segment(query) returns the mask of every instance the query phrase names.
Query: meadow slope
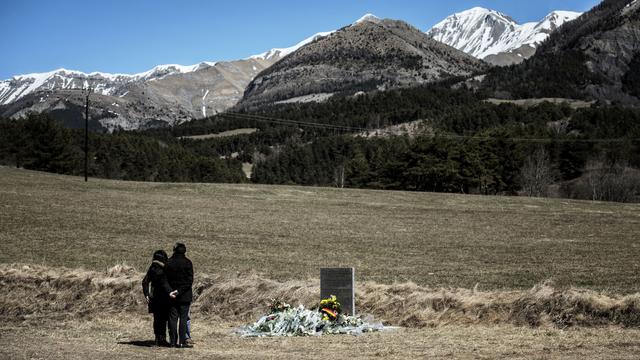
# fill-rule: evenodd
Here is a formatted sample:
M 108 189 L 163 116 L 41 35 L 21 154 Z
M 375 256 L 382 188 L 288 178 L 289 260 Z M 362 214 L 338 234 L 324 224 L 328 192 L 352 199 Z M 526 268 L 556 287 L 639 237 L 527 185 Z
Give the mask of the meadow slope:
M 92 179 L 86 184 L 81 178 L 0 167 L 0 263 L 24 263 L 102 270 L 123 262 L 141 271 L 147 267 L 151 253 L 158 248 L 169 249 L 175 241 L 185 242 L 197 271 L 216 275 L 255 272 L 266 278 L 278 280 L 317 279 L 320 266 L 355 266 L 357 280 L 387 283 L 411 281 L 423 286 L 492 289 L 526 289 L 550 279 L 560 288 L 573 286 L 625 294 L 640 291 L 637 275 L 640 268 L 640 205 L 545 199 L 277 186 L 250 185 L 142 183 Z

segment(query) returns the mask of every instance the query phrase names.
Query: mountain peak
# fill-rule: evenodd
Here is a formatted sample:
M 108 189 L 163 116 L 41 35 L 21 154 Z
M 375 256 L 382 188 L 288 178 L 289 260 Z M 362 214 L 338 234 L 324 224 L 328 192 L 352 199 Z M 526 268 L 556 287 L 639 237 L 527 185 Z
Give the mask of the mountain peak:
M 489 14 L 489 13 L 493 14 L 498 13 L 497 11 L 482 7 L 477 6 L 454 14 L 455 15 L 462 16 L 466 16 L 480 14 Z
M 478 20 L 487 21 L 493 19 L 504 22 L 509 23 L 517 24 L 517 22 L 510 17 L 498 11 L 482 7 L 473 7 L 473 8 L 456 13 L 446 18 L 443 22 L 454 19 L 461 19 L 465 21 L 480 21 Z
M 565 23 L 579 17 L 581 13 L 566 11 L 555 11 L 549 14 L 539 22 L 519 24 L 509 16 L 497 11 L 480 7 L 475 7 L 449 16 L 429 30 L 427 34 L 436 40 L 443 42 L 480 59 L 485 59 L 490 56 L 506 53 L 513 53 L 524 47 L 529 48 L 527 52 L 515 54 L 512 58 L 513 62 L 521 61 L 527 56 L 532 55 L 536 47 L 546 39 L 550 33 Z

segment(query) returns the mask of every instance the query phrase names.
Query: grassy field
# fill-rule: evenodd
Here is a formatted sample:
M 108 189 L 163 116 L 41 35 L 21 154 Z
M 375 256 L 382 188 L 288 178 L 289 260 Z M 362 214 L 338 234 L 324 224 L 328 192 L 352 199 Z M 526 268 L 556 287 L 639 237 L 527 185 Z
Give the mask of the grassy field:
M 413 281 L 419 285 L 489 289 L 523 289 L 552 278 L 559 287 L 575 286 L 620 293 L 640 292 L 637 276 L 640 266 L 640 205 L 507 197 L 495 197 L 277 186 L 143 183 L 92 179 L 86 184 L 79 178 L 0 167 L 0 263 L 18 262 L 104 270 L 122 261 L 141 270 L 146 268 L 153 250 L 160 248 L 169 250 L 175 241 L 185 242 L 197 271 L 218 274 L 254 271 L 272 279 L 316 279 L 322 266 L 355 266 L 358 279 L 386 283 Z
M 640 348 L 640 286 L 637 281 L 640 231 L 640 205 L 601 203 L 562 200 L 248 185 L 139 183 L 77 178 L 0 167 L 0 322 L 0 358 L 22 359 L 149 358 L 314 358 L 335 356 L 335 350 L 351 358 L 448 358 L 571 359 L 600 358 L 635 359 Z M 319 268 L 326 266 L 356 266 L 359 310 L 387 323 L 404 327 L 398 330 L 365 335 L 310 338 L 243 339 L 233 334 L 233 330 L 262 314 L 269 296 L 311 305 L 317 300 Z M 196 347 L 183 356 L 175 350 L 147 347 L 151 337 L 151 321 L 140 293 L 140 279 L 154 249 L 169 248 L 175 240 L 185 242 L 196 269 L 196 299 L 192 311 Z

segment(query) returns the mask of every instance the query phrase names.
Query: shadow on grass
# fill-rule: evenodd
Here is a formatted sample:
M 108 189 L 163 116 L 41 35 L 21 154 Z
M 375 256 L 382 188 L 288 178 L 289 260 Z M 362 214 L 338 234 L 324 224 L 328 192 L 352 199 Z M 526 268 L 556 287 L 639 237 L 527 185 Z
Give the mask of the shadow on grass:
M 125 345 L 129 345 L 143 347 L 155 347 L 155 341 L 153 340 L 134 340 L 130 341 L 118 342 L 118 344 Z

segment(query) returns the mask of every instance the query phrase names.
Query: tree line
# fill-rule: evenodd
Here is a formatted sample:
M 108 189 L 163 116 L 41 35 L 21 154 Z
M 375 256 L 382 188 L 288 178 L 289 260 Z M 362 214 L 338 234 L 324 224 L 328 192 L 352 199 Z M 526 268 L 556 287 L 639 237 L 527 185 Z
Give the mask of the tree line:
M 176 140 L 170 137 L 161 138 L 133 132 L 117 132 L 112 134 L 104 134 L 90 133 L 88 174 L 92 177 L 126 180 L 174 182 L 240 182 L 245 181 L 241 162 L 232 159 L 224 160 L 214 156 L 202 156 L 182 145 Z M 84 168 L 84 132 L 80 130 L 66 129 L 48 115 L 32 115 L 20 120 L 0 120 L 0 163 L 34 170 L 73 175 L 82 175 Z

